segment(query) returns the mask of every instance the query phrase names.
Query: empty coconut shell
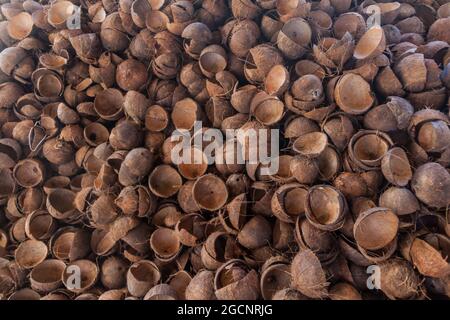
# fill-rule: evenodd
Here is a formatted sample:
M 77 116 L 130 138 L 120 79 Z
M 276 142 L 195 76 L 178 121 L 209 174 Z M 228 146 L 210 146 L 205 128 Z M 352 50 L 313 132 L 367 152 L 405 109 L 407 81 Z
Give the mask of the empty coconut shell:
M 308 194 L 306 198 L 305 209 L 305 213 L 308 220 L 312 225 L 321 230 L 330 231 L 337 230 L 343 226 L 345 216 L 348 210 L 347 203 L 344 196 L 336 189 L 327 185 L 316 185 L 308 189 Z
M 142 260 L 137 262 L 130 266 L 128 270 L 126 278 L 128 291 L 135 297 L 143 297 L 147 293 L 149 289 L 156 285 L 159 281 L 161 276 L 158 268 L 155 264 L 150 261 L 146 260 Z
M 70 291 L 78 293 L 87 290 L 93 286 L 97 280 L 98 275 L 99 271 L 98 266 L 93 262 L 89 260 L 77 260 L 67 265 L 63 273 L 62 277 L 62 281 L 65 287 Z
M 207 174 L 197 179 L 193 187 L 192 193 L 194 199 L 201 209 L 202 208 L 211 211 L 218 210 L 224 206 L 228 198 L 228 191 L 224 182 L 218 177 L 212 174 Z
M 355 48 L 354 53 L 354 57 L 360 60 L 373 58 L 380 54 L 385 50 L 386 44 L 386 40 L 383 28 L 379 26 L 373 26 L 372 28 L 368 29 L 364 35 L 360 38 Z
M 371 91 L 370 86 L 360 75 L 349 73 L 339 78 L 334 89 L 334 97 L 338 106 L 344 111 L 351 114 L 360 114 L 364 113 L 371 108 L 375 100 Z
M 353 231 L 356 242 L 357 241 L 358 245 L 368 250 L 377 250 L 385 247 L 394 240 L 397 235 L 399 224 L 399 220 L 396 214 L 389 209 L 376 207 L 363 212 L 359 215 L 355 222 Z
M 399 148 L 391 148 L 385 155 L 382 160 L 381 169 L 385 178 L 390 182 L 395 185 L 399 186 L 403 186 L 407 185 L 409 181 L 412 177 L 412 171 L 409 162 L 408 157 L 403 149 Z

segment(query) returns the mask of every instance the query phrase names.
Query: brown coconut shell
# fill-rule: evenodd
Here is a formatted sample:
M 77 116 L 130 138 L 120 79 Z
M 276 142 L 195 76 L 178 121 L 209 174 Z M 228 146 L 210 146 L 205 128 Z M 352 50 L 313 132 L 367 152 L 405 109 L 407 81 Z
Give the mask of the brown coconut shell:
M 319 168 L 316 159 L 312 159 L 301 155 L 297 155 L 291 159 L 290 164 L 290 170 L 293 176 L 297 182 L 304 184 L 313 184 L 319 176 Z
M 64 262 L 56 259 L 47 259 L 35 267 L 33 269 L 30 274 L 30 279 L 31 287 L 38 292 L 47 293 L 57 289 L 62 285 L 62 277 L 64 270 L 66 266 Z
M 298 217 L 295 223 L 295 237 L 297 242 L 302 249 L 309 249 L 315 252 L 315 253 L 323 265 L 328 265 L 334 261 L 337 257 L 339 252 L 335 243 L 336 239 L 331 233 L 321 230 L 313 226 L 308 220 L 303 217 Z
M 345 198 L 341 192 L 331 186 L 325 185 L 315 185 L 308 190 L 305 206 L 305 213 L 308 220 L 312 225 L 321 230 L 329 231 L 336 230 L 342 227 L 344 223 L 344 219 L 348 209 Z
M 301 155 L 306 157 L 315 158 L 321 155 L 321 154 L 325 149 L 327 145 L 328 140 L 326 134 L 321 132 L 312 132 L 303 135 L 299 137 L 294 141 L 292 146 L 293 150 Z
M 129 265 L 125 259 L 115 256 L 111 256 L 106 259 L 102 264 L 100 272 L 100 278 L 101 282 L 106 288 L 111 289 L 116 289 L 123 288 L 126 284 L 126 277 L 127 269 Z
M 153 262 L 146 260 L 142 260 L 137 262 L 130 266 L 127 273 L 126 277 L 127 287 L 130 294 L 136 297 L 142 297 L 154 286 L 159 282 L 161 277 L 160 272 L 158 268 Z
M 414 265 L 416 266 L 420 274 L 431 277 L 439 278 L 443 278 L 450 274 L 450 266 L 446 260 L 439 251 L 427 242 L 417 237 L 413 240 L 409 249 L 409 256 Z
M 200 215 L 193 213 L 195 214 L 190 214 L 182 216 L 176 225 L 175 230 L 181 243 L 187 246 L 193 247 L 199 244 L 204 237 L 205 224 L 205 220 Z
M 290 269 L 289 264 L 281 259 L 277 263 L 277 257 L 273 257 L 272 261 L 270 260 L 266 261 L 262 268 L 260 283 L 261 292 L 263 299 L 267 300 L 271 300 L 274 294 L 279 291 L 285 289 L 289 287 L 291 282 Z
M 412 172 L 407 155 L 403 149 L 396 147 L 398 148 L 393 148 L 388 151 L 383 158 L 381 164 L 381 169 L 385 178 L 390 182 L 395 185 L 400 186 L 406 186 L 412 177 Z
M 418 200 L 410 190 L 406 188 L 397 187 L 393 186 L 388 189 L 381 194 L 379 200 L 379 205 L 382 207 L 388 208 L 394 211 L 399 216 L 411 214 L 420 210 L 420 205 Z
M 318 299 L 325 298 L 328 294 L 328 288 L 329 284 L 326 280 L 326 277 L 319 260 L 311 250 L 301 250 L 294 258 L 291 265 L 292 287 L 308 297 Z
M 153 232 L 150 238 L 150 246 L 155 253 L 159 260 L 168 261 L 173 260 L 179 253 L 181 245 L 178 238 L 177 234 L 174 230 L 166 228 L 160 228 Z
M 70 291 L 77 293 L 82 292 L 87 290 L 93 286 L 97 280 L 99 269 L 97 265 L 93 262 L 89 260 L 77 260 L 67 265 L 63 273 L 62 277 L 62 281 L 66 288 Z M 78 270 L 81 276 L 81 280 L 78 287 L 76 282 L 70 281 L 71 280 L 70 276 L 73 275 L 73 270 Z
M 256 249 L 261 247 L 265 245 L 270 241 L 272 233 L 272 229 L 268 221 L 264 217 L 260 216 L 255 216 L 249 220 L 241 229 L 237 236 L 237 240 L 240 244 L 246 248 L 251 249 Z
M 199 207 L 210 211 L 214 211 L 222 208 L 225 204 L 228 198 L 228 191 L 224 182 L 218 177 L 212 174 L 207 174 L 197 179 L 193 187 L 193 197 Z M 209 195 L 206 198 L 205 195 Z
M 255 270 L 249 270 L 244 261 L 240 260 L 230 260 L 219 268 L 216 273 L 214 281 L 215 294 L 218 300 L 256 300 L 259 296 L 260 292 L 259 281 L 257 273 Z
M 399 224 L 399 220 L 396 214 L 390 210 L 385 208 L 378 208 L 376 207 L 363 212 L 359 215 L 355 222 L 353 231 L 356 242 L 357 241 L 358 245 L 368 250 L 375 250 L 383 248 L 393 241 L 397 235 Z
M 155 168 L 150 175 L 148 180 L 150 191 L 159 197 L 167 198 L 177 193 L 182 184 L 182 179 L 178 172 L 173 168 L 168 165 L 160 165 Z
M 48 249 L 44 242 L 36 240 L 26 240 L 20 244 L 17 248 L 15 252 L 15 258 L 18 264 L 23 268 L 29 269 L 35 267 L 45 260 L 48 253 Z
M 380 289 L 391 299 L 406 299 L 411 298 L 418 294 L 420 281 L 417 275 L 408 262 L 401 259 L 392 259 L 380 264 L 381 277 L 380 281 L 381 287 Z
M 334 97 L 338 106 L 344 111 L 351 114 L 361 114 L 366 112 L 373 104 L 375 100 L 370 88 L 370 85 L 360 76 L 356 74 L 348 73 L 339 78 L 334 91 Z
M 15 180 L 20 186 L 27 187 L 34 187 L 40 185 L 43 181 L 45 177 L 45 168 L 42 163 L 42 162 L 37 159 L 25 159 L 18 162 L 14 167 L 13 172 L 13 176 Z
M 411 180 L 411 188 L 419 200 L 429 206 L 437 208 L 442 208 L 448 206 L 450 199 L 448 196 L 450 185 L 450 173 L 437 163 L 430 162 L 423 165 L 416 169 Z
M 197 273 L 192 279 L 189 284 L 186 288 L 185 295 L 187 300 L 216 300 L 214 288 L 214 272 L 206 270 L 202 270 Z
M 27 215 L 25 223 L 25 231 L 27 235 L 30 239 L 39 240 L 45 240 L 49 238 L 53 233 L 55 231 L 57 226 L 56 222 L 51 215 L 47 212 L 43 210 L 36 210 Z
M 384 29 L 376 25 L 367 30 L 365 34 L 361 37 L 357 44 L 355 48 L 354 55 L 355 58 L 360 60 L 373 58 L 380 54 L 385 50 L 386 44 L 386 39 L 384 33 Z
M 307 189 L 303 185 L 296 183 L 290 183 L 282 186 L 277 189 L 273 195 L 271 202 L 271 208 L 274 215 L 280 220 L 284 222 L 291 223 L 295 221 L 297 216 L 299 216 L 305 212 L 305 206 L 304 206 L 307 194 Z
M 382 132 L 369 130 L 362 130 L 353 135 L 349 142 L 348 151 L 349 160 L 358 168 L 366 170 L 372 170 L 377 169 L 381 166 L 381 161 L 393 143 L 390 137 L 386 134 Z

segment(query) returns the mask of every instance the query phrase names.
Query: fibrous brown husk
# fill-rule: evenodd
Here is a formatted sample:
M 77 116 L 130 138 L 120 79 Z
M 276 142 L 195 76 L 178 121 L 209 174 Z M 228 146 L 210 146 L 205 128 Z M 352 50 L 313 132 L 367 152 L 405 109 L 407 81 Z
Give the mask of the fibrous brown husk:
M 380 289 L 391 299 L 406 299 L 411 298 L 419 293 L 419 278 L 408 262 L 401 259 L 391 259 L 383 263 L 379 264 L 381 277 L 380 280 Z
M 240 260 L 230 260 L 219 268 L 216 272 L 214 283 L 215 294 L 218 300 L 256 300 L 259 296 L 260 289 L 258 276 L 256 270 L 249 270 L 244 261 Z
M 198 272 L 192 279 L 186 289 L 185 295 L 187 300 L 215 300 L 216 298 L 214 291 L 214 272 L 206 270 Z
M 296 255 L 292 261 L 291 268 L 292 282 L 291 286 L 305 295 L 311 298 L 321 299 L 327 297 L 329 284 L 326 280 L 325 274 L 320 262 L 316 256 L 311 250 L 307 249 L 308 250 L 302 250 Z
M 15 258 L 17 262 L 21 267 L 26 269 L 33 268 L 40 264 L 40 263 L 44 261 L 48 253 L 48 249 L 44 242 L 36 240 L 26 240 L 19 245 L 15 252 Z

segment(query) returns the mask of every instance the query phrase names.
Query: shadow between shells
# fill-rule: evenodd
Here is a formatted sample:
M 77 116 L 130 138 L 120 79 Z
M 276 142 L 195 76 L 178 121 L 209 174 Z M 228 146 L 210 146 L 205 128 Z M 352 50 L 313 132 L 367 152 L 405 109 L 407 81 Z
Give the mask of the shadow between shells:
M 0 15 L 0 299 L 10 300 L 261 299 L 303 300 L 310 299 L 432 299 L 450 296 L 450 230 L 448 214 L 450 202 L 450 130 L 448 89 L 450 85 L 450 3 L 445 0 L 398 1 L 304 0 L 105 0 L 41 1 L 1 0 Z M 202 121 L 203 127 L 224 130 L 278 129 L 280 133 L 279 171 L 265 176 L 262 164 L 173 164 L 171 133 L 178 129 L 193 131 L 195 121 Z

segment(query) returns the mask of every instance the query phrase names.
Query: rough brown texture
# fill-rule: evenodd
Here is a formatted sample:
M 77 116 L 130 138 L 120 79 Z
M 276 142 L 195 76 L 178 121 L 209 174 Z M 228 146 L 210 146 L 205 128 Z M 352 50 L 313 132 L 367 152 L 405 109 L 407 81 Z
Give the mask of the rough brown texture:
M 0 6 L 0 300 L 16 300 L 219 299 L 348 300 L 371 299 L 417 299 L 450 297 L 449 235 L 450 177 L 450 121 L 449 117 L 450 61 L 450 7 L 447 0 L 379 0 L 201 0 L 72 0 L 68 1 L 2 0 Z M 250 162 L 259 150 L 240 135 L 217 150 L 215 155 L 229 156 L 236 145 L 242 144 L 245 163 L 209 163 L 205 151 L 213 141 L 196 141 L 209 128 L 236 129 L 241 133 L 264 129 L 279 129 L 279 171 L 267 175 L 264 161 Z M 188 150 L 193 150 L 198 163 L 178 163 L 172 156 L 179 146 L 171 138 L 175 129 L 189 131 Z M 377 291 L 368 286 L 368 266 L 373 268 Z M 73 268 L 80 269 L 80 287 L 73 287 Z M 371 16 L 373 6 L 379 6 L 381 17 Z M 203 121 L 201 131 L 194 132 L 195 121 Z M 71 16 L 80 5 L 81 19 Z

